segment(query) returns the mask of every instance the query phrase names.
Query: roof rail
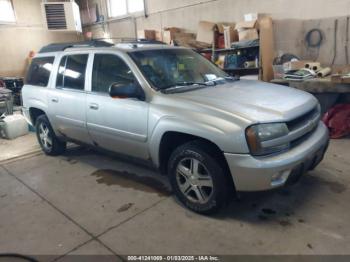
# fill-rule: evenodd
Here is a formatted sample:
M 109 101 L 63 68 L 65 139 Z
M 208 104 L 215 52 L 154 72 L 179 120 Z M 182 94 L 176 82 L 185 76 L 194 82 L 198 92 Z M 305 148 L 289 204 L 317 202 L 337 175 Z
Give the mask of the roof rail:
M 109 47 L 114 46 L 114 43 L 111 43 L 106 40 L 117 40 L 116 43 L 142 44 L 161 44 L 165 45 L 165 43 L 160 41 L 154 40 L 143 39 L 131 38 L 100 38 L 98 39 L 94 39 L 94 40 L 78 42 L 60 43 L 53 43 L 45 46 L 40 49 L 39 53 L 55 52 L 59 51 L 63 51 L 68 48 L 89 47 Z
M 106 41 L 96 40 L 92 40 L 90 41 L 75 42 L 65 43 L 56 43 L 50 44 L 45 46 L 40 49 L 39 53 L 43 53 L 52 52 L 63 51 L 68 48 L 81 47 L 110 47 L 115 45 Z
M 122 38 L 121 41 L 122 43 L 139 44 L 160 44 L 165 45 L 165 43 L 157 40 L 152 40 L 140 38 L 141 39 L 135 38 Z

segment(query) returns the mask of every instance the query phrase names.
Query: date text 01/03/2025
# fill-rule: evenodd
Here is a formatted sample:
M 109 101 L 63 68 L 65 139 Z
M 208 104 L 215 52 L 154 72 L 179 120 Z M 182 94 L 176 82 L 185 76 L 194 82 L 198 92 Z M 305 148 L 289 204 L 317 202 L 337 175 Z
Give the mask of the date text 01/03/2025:
M 148 255 L 150 256 L 128 256 L 127 259 L 129 261 L 220 261 L 219 257 L 217 256 L 197 255 L 199 256 L 166 256 L 158 255 L 154 256 Z

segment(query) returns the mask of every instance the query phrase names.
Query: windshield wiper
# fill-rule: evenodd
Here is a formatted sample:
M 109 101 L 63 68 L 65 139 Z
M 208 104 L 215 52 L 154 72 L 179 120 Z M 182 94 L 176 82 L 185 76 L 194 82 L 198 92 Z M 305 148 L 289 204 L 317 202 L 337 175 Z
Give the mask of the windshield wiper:
M 178 91 L 176 90 L 187 88 L 186 90 L 192 90 L 201 87 L 211 86 L 215 86 L 217 84 L 213 81 L 210 81 L 206 82 L 178 82 L 171 86 L 162 90 L 165 93 L 172 93 Z
M 215 82 L 213 81 L 209 81 L 207 82 L 177 82 L 174 87 L 189 86 L 197 85 L 202 86 L 215 86 Z

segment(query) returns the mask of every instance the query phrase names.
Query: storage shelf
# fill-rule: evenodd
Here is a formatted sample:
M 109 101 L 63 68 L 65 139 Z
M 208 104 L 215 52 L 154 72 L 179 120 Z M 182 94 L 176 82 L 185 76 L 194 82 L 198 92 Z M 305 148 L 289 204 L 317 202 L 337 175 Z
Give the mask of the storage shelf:
M 253 46 L 243 47 L 235 48 L 219 49 L 214 49 L 214 52 L 222 53 L 223 52 L 229 52 L 243 50 L 245 49 L 258 48 L 261 46 L 259 45 L 255 45 Z M 211 48 L 208 48 L 204 49 L 198 50 L 199 53 L 209 53 L 213 52 L 213 49 Z
M 261 68 L 256 67 L 252 68 L 243 68 L 227 69 L 222 69 L 229 74 L 234 75 L 234 74 L 238 74 L 242 76 L 245 75 L 255 74 L 259 74 L 259 69 Z

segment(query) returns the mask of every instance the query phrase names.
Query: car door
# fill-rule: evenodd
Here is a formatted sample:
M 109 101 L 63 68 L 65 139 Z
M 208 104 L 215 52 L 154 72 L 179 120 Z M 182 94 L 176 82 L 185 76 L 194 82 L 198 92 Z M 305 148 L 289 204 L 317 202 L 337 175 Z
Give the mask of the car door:
M 92 66 L 91 83 L 91 92 L 88 92 L 86 105 L 87 115 L 87 127 L 90 134 L 95 145 L 112 151 L 146 159 L 148 156 L 148 152 L 146 144 L 147 138 L 147 130 L 149 106 L 147 102 L 132 98 L 112 98 L 109 94 L 109 87 L 113 84 L 125 84 L 134 83 L 138 81 L 130 68 L 122 58 L 115 54 L 99 53 L 95 53 Z
M 49 103 L 51 111 L 51 115 L 54 117 L 54 128 L 58 133 L 71 139 L 86 143 L 92 143 L 86 127 L 86 94 L 85 90 L 86 72 L 89 54 L 84 53 L 82 54 L 69 54 L 62 57 L 59 64 L 58 69 L 55 88 L 52 88 L 49 95 Z

